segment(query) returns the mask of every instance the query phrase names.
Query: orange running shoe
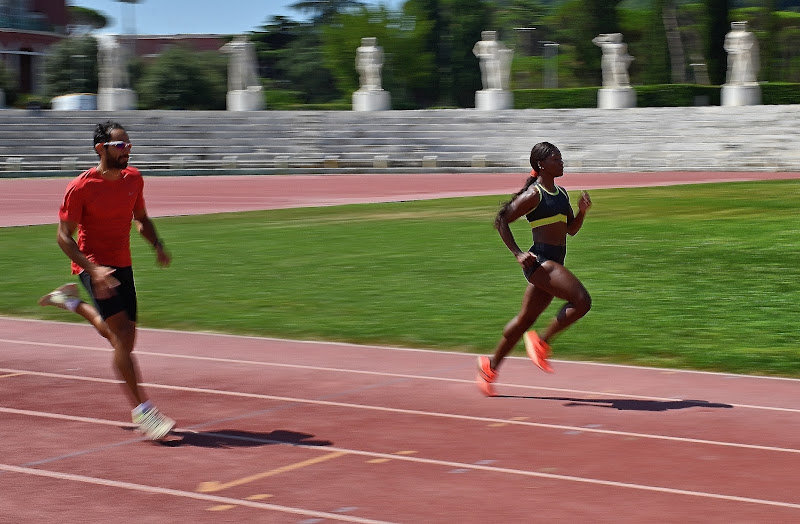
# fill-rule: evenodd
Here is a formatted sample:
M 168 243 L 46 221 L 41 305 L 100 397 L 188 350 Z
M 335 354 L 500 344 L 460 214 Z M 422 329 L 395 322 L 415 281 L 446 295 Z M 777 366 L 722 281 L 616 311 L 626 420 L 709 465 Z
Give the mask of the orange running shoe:
M 490 397 L 496 395 L 492 383 L 496 380 L 498 373 L 491 368 L 491 362 L 488 356 L 481 356 L 477 358 L 478 370 L 476 381 L 481 392 L 486 396 Z
M 550 347 L 546 342 L 541 339 L 535 331 L 529 331 L 524 334 L 523 338 L 526 350 L 528 355 L 537 367 L 548 373 L 554 373 L 553 369 L 546 360 L 550 355 L 551 351 Z

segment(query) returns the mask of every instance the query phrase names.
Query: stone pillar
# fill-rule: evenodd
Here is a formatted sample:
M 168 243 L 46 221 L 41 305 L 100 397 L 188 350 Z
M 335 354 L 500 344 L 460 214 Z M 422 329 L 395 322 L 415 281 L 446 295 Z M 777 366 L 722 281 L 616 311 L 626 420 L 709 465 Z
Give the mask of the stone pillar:
M 228 70 L 228 90 L 226 98 L 228 111 L 254 111 L 261 110 L 265 108 L 263 88 L 257 73 L 254 45 L 243 36 L 238 36 L 222 47 L 220 51 L 230 55 Z
M 761 89 L 755 77 L 759 67 L 759 51 L 756 36 L 746 30 L 747 21 L 740 22 L 732 22 L 731 26 L 732 30 L 727 34 L 724 43 L 724 48 L 728 55 L 728 63 L 727 82 L 722 86 L 721 95 L 721 106 L 761 105 Z
M 355 67 L 359 74 L 360 88 L 352 94 L 352 107 L 354 111 L 370 111 L 389 110 L 391 106 L 391 98 L 390 93 L 382 89 L 382 79 L 381 75 L 384 55 L 381 47 L 376 45 L 378 40 L 374 37 L 366 37 L 361 39 L 361 46 L 356 49 Z
M 481 31 L 481 40 L 477 42 L 473 48 L 473 54 L 479 59 L 483 89 L 476 92 L 475 101 L 475 107 L 479 110 L 497 110 L 513 108 L 513 94 L 510 90 L 510 73 L 513 50 L 506 48 L 504 44 L 498 40 L 496 31 Z
M 128 70 L 128 51 L 126 46 L 113 35 L 97 35 L 98 45 L 99 79 L 97 102 L 97 109 L 104 111 L 132 110 L 137 108 L 137 94 L 130 88 Z
M 620 32 L 610 34 L 600 34 L 591 41 L 602 49 L 602 60 L 601 58 L 603 85 L 598 92 L 598 107 L 605 109 L 636 107 L 636 93 L 630 85 L 628 73 L 628 68 L 634 58 L 627 53 L 627 44 L 623 43 L 623 36 Z

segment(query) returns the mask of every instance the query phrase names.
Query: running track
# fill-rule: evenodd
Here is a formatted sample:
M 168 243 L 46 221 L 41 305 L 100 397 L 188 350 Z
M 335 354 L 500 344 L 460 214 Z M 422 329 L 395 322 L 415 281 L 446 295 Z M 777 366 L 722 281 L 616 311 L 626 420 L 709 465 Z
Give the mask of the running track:
M 173 442 L 162 445 L 143 442 L 132 430 L 118 382 L 112 377 L 108 345 L 86 325 L 0 317 L 0 522 L 254 522 L 297 523 L 336 522 L 800 522 L 800 400 L 798 380 L 768 378 L 554 361 L 555 375 L 545 375 L 523 357 L 504 362 L 496 398 L 482 398 L 473 384 L 474 355 L 142 329 L 137 350 L 148 390 L 163 410 L 180 420 Z M 520 186 L 524 176 L 484 175 L 497 186 L 474 188 L 471 175 L 443 175 L 450 186 L 409 188 L 388 174 L 374 178 L 400 185 L 383 191 L 373 177 L 360 177 L 357 197 L 332 194 L 332 177 L 281 178 L 291 196 L 313 187 L 308 205 L 331 205 L 352 199 L 396 200 L 479 193 L 510 193 Z M 211 204 L 229 201 L 221 189 L 231 190 L 230 208 L 246 208 L 260 197 L 245 181 L 246 196 L 233 196 L 234 176 L 216 179 L 148 179 L 148 205 L 152 216 L 212 211 Z M 156 196 L 171 186 L 201 207 L 170 208 L 169 195 Z M 567 175 L 563 185 L 574 190 L 618 175 L 603 174 L 584 179 Z M 43 201 L 47 199 L 44 183 L 54 184 L 56 207 L 66 180 L 33 180 Z M 8 214 L 9 180 L 0 180 L 4 221 Z M 676 182 L 649 174 L 636 176 L 652 185 Z M 716 174 L 717 179 L 745 179 L 738 174 Z M 698 182 L 703 174 L 693 172 L 687 181 Z M 437 176 L 415 175 L 419 183 Z

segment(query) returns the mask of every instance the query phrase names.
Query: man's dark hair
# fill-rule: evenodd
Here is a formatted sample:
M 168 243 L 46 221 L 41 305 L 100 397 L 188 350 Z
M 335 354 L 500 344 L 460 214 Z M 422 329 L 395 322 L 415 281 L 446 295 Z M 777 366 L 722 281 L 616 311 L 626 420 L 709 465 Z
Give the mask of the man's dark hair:
M 94 135 L 94 144 L 104 143 L 109 141 L 111 133 L 114 129 L 120 129 L 124 130 L 123 126 L 116 122 L 110 120 L 105 122 L 97 124 L 95 128 Z

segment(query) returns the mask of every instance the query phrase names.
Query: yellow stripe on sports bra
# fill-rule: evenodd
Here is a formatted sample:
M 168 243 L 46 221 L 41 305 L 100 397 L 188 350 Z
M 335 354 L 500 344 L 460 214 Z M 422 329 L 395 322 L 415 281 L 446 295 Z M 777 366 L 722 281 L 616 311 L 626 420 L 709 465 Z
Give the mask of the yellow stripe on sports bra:
M 558 214 L 553 216 L 540 219 L 532 221 L 530 221 L 531 228 L 534 228 L 555 223 L 562 222 L 567 223 L 567 216 L 563 214 Z

